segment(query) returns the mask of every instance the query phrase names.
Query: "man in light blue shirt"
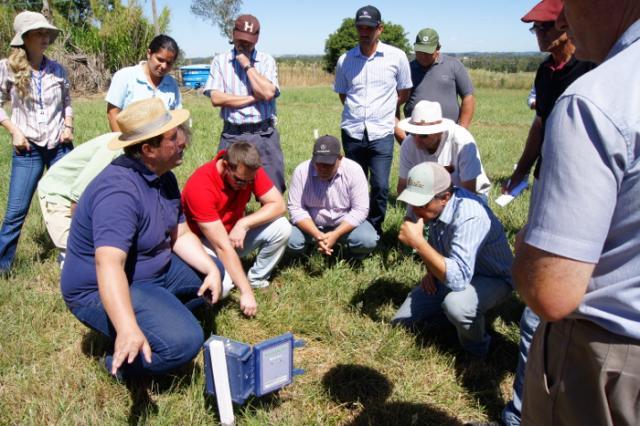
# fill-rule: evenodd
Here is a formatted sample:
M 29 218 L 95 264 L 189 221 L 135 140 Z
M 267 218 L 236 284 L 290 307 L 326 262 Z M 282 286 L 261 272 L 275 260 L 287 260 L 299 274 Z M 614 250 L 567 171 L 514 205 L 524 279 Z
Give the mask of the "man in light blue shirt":
M 276 127 L 276 98 L 280 95 L 276 62 L 271 55 L 255 50 L 259 38 L 261 27 L 257 18 L 251 15 L 241 15 L 236 19 L 233 32 L 233 49 L 218 55 L 212 61 L 209 77 L 204 88 L 204 94 L 210 97 L 213 107 L 220 107 L 220 116 L 224 122 L 218 150 L 225 150 L 234 142 L 243 140 L 255 145 L 259 152 L 263 168 L 271 180 L 281 193 L 285 192 L 284 159 L 281 147 L 279 133 Z
M 348 51 L 340 57 L 337 64 L 334 88 L 344 106 L 342 117 L 342 142 L 346 157 L 358 162 L 369 177 L 371 187 L 369 220 L 380 235 L 386 212 L 389 184 L 389 174 L 392 161 L 394 144 L 393 135 L 395 124 L 395 108 L 407 100 L 412 83 L 408 59 L 402 50 L 378 41 L 384 28 L 379 10 L 372 6 L 366 6 L 359 9 L 356 14 L 355 23 L 359 38 L 359 45 Z
M 640 177 L 640 53 L 640 3 L 636 0 L 564 0 L 564 10 L 556 22 L 557 28 L 566 30 L 576 46 L 575 57 L 600 64 L 596 68 L 575 81 L 557 101 L 547 123 L 542 150 L 543 161 L 538 182 L 534 188 L 527 227 L 517 242 L 514 279 L 522 299 L 543 319 L 535 334 L 527 363 L 522 418 L 522 424 L 636 424 L 640 422 L 638 391 L 640 387 Z
M 430 320 L 443 312 L 456 328 L 460 342 L 464 349 L 478 357 L 485 357 L 489 351 L 490 337 L 486 331 L 484 314 L 504 301 L 512 291 L 510 270 L 513 258 L 502 225 L 492 212 L 475 194 L 452 186 L 449 172 L 442 166 L 433 162 L 425 162 L 413 167 L 409 172 L 406 188 L 397 199 L 412 206 L 417 222 L 406 220 L 401 227 L 399 240 L 418 252 L 428 270 L 420 285 L 411 292 L 392 320 L 393 323 L 410 326 Z M 429 227 L 428 241 L 424 237 L 424 225 Z

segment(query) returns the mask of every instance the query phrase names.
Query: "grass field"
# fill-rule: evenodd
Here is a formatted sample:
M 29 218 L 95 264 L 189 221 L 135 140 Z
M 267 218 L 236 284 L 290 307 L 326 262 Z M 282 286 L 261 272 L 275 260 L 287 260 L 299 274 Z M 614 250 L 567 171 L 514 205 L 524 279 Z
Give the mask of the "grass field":
M 395 238 L 403 215 L 401 206 L 395 206 L 397 166 L 394 162 L 389 211 L 380 248 L 359 265 L 315 255 L 305 262 L 285 259 L 275 274 L 270 288 L 256 292 L 260 311 L 256 319 L 244 319 L 234 296 L 212 311 L 199 312 L 206 334 L 219 334 L 251 344 L 290 330 L 307 345 L 295 352 L 295 364 L 307 372 L 276 395 L 252 400 L 235 410 L 238 425 L 385 424 L 460 424 L 465 421 L 497 418 L 510 393 L 517 357 L 518 322 L 522 306 L 515 296 L 492 315 L 493 352 L 485 362 L 470 360 L 459 349 L 452 327 L 433 327 L 417 335 L 388 325 L 393 313 L 424 272 L 419 262 Z M 218 422 L 214 399 L 205 396 L 202 355 L 175 375 L 126 386 L 111 380 L 98 360 L 108 348 L 104 338 L 82 326 L 67 310 L 60 295 L 55 251 L 46 234 L 37 203 L 33 203 L 19 245 L 14 270 L 9 278 L 0 280 L 0 424 L 210 424 Z M 498 194 L 499 183 L 509 175 L 519 155 L 533 115 L 524 104 L 528 90 L 477 90 L 477 109 L 471 130 L 478 142 L 487 173 L 494 183 L 493 198 Z M 285 88 L 278 102 L 279 124 L 288 177 L 298 163 L 310 157 L 313 129 L 339 136 L 340 103 L 329 87 Z M 222 123 L 206 98 L 187 95 L 183 105 L 193 112 L 194 141 L 182 166 L 175 170 L 181 185 L 196 167 L 213 157 Z M 104 102 L 100 99 L 74 101 L 77 144 L 107 131 Z M 508 231 L 510 242 L 525 220 L 529 197 L 528 192 L 505 209 L 492 205 Z M 5 132 L 1 134 L 0 148 L 0 209 L 4 211 L 10 172 L 11 147 Z

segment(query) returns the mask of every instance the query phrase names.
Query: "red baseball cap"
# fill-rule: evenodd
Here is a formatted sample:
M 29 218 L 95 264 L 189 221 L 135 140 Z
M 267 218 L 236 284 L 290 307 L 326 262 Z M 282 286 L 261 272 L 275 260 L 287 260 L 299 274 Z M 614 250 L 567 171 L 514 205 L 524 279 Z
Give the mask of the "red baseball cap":
M 551 22 L 556 21 L 563 9 L 563 0 L 542 0 L 520 19 L 526 23 L 537 21 L 538 22 Z
M 242 40 L 246 41 L 250 43 L 257 43 L 259 35 L 260 27 L 259 21 L 254 15 L 240 15 L 236 20 L 233 32 L 233 38 L 238 40 Z

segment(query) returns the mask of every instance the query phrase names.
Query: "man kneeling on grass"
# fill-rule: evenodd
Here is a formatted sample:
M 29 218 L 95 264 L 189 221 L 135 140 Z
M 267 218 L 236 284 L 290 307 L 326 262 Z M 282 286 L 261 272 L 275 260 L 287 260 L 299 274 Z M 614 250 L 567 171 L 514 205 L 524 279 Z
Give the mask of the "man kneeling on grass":
M 400 228 L 399 240 L 419 253 L 428 271 L 417 288 L 412 290 L 391 322 L 411 327 L 443 313 L 456 328 L 459 340 L 464 349 L 478 357 L 485 357 L 489 351 L 490 337 L 485 329 L 485 313 L 503 302 L 513 290 L 510 271 L 513 258 L 502 225 L 491 211 L 475 194 L 452 185 L 450 175 L 443 166 L 432 162 L 425 162 L 414 167 L 408 172 L 407 186 L 397 199 L 412 206 L 418 222 L 406 220 Z M 428 239 L 424 237 L 425 224 L 428 225 Z
M 162 374 L 185 364 L 196 356 L 204 340 L 203 330 L 191 311 L 206 301 L 213 303 L 224 293 L 220 283 L 225 269 L 206 254 L 199 239 L 190 231 L 180 205 L 180 193 L 176 178 L 170 170 L 182 163 L 186 137 L 178 127 L 190 117 L 187 110 L 168 111 L 157 97 L 132 103 L 117 115 L 117 124 L 123 132 L 109 143 L 111 149 L 124 148 L 124 155 L 117 158 L 90 183 L 80 199 L 72 221 L 65 264 L 61 278 L 61 288 L 64 300 L 71 311 L 81 322 L 114 340 L 113 354 L 105 358 L 107 370 L 124 378 L 148 374 Z M 250 303 L 245 300 L 241 307 L 245 315 L 256 315 L 256 304 L 254 298 Z
M 369 209 L 369 200 L 367 180 L 363 170 L 355 161 L 342 157 L 340 142 L 334 136 L 326 135 L 317 140 L 314 145 L 312 159 L 299 164 L 293 174 L 289 191 L 288 204 L 291 220 L 294 225 L 287 249 L 294 254 L 302 254 L 313 245 L 317 245 L 318 251 L 327 256 L 331 256 L 337 243 L 345 244 L 351 256 L 358 258 L 364 257 L 376 247 L 378 236 L 371 223 L 366 220 Z

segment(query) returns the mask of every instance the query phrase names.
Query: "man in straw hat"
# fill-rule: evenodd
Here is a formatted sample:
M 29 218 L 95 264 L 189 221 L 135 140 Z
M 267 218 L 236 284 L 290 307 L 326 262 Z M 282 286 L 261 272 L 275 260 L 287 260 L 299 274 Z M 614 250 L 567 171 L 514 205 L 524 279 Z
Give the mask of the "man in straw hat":
M 414 222 L 407 220 L 402 224 L 399 235 L 400 241 L 417 251 L 428 269 L 419 286 L 412 290 L 391 322 L 409 327 L 430 320 L 443 313 L 456 328 L 461 346 L 476 357 L 485 357 L 489 351 L 490 337 L 486 331 L 484 315 L 488 310 L 499 305 L 508 297 L 512 290 L 510 269 L 512 261 L 512 255 L 502 225 L 488 207 L 475 195 L 461 188 L 453 187 L 449 172 L 442 166 L 433 162 L 424 162 L 409 170 L 407 187 L 397 199 L 412 206 L 418 220 Z M 424 236 L 425 224 L 429 227 L 428 240 Z
M 450 172 L 453 184 L 479 194 L 485 199 L 490 188 L 490 182 L 483 169 L 478 148 L 474 139 L 468 130 L 449 119 L 443 117 L 439 102 L 420 101 L 415 106 L 410 117 L 399 122 L 398 126 L 409 134 L 401 146 L 400 153 L 399 178 L 397 188 L 398 195 L 404 190 L 407 184 L 407 177 L 409 170 L 418 164 L 426 161 L 435 162 L 445 167 Z
M 160 99 L 153 98 L 132 103 L 117 116 L 118 126 L 123 131 L 108 144 L 111 149 L 124 149 L 124 155 L 117 158 L 89 184 L 78 204 L 69 236 L 66 262 L 61 275 L 61 288 L 64 300 L 71 311 L 80 321 L 115 341 L 113 352 L 105 360 L 108 372 L 126 377 L 148 374 L 163 374 L 188 362 L 197 354 L 204 340 L 202 328 L 190 311 L 204 302 L 215 303 L 222 294 L 221 281 L 224 269 L 206 254 L 198 238 L 190 232 L 180 206 L 180 193 L 176 178 L 170 170 L 182 163 L 185 141 L 177 129 L 190 117 L 187 110 L 167 111 Z M 246 315 L 255 315 L 256 306 L 254 301 L 240 307 Z
M 355 161 L 342 157 L 340 141 L 332 136 L 326 135 L 317 139 L 314 145 L 312 158 L 298 165 L 294 171 L 289 191 L 288 204 L 291 220 L 294 225 L 287 249 L 294 254 L 301 254 L 311 247 L 317 245 L 318 251 L 327 256 L 332 256 L 336 244 L 341 243 L 347 246 L 348 254 L 355 258 L 362 258 L 376 248 L 378 236 L 373 227 L 366 219 L 369 208 L 369 200 L 366 176 L 360 166 Z
M 516 241 L 513 275 L 519 293 L 523 300 L 542 320 L 535 333 L 527 362 L 523 395 L 522 424 L 585 425 L 640 425 L 640 251 L 640 100 L 640 4 L 637 0 L 564 0 L 563 9 L 555 23 L 558 30 L 566 32 L 575 45 L 575 58 L 596 63 L 597 67 L 579 78 L 558 98 L 546 123 L 539 179 L 533 189 L 527 226 Z

